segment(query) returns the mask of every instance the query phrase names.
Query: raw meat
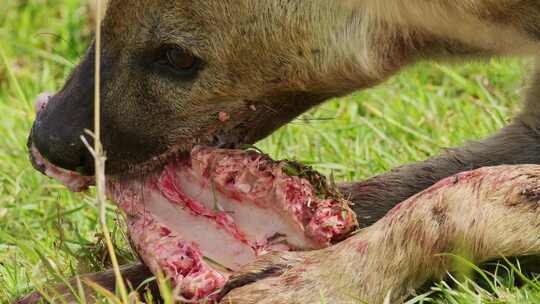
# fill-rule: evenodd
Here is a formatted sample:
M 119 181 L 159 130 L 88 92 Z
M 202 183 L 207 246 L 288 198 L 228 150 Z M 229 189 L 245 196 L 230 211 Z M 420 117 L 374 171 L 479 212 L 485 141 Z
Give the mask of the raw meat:
M 259 255 L 276 250 L 305 250 L 323 248 L 346 237 L 357 225 L 355 216 L 344 199 L 330 187 L 325 178 L 306 167 L 296 163 L 284 161 L 274 161 L 262 154 L 252 151 L 225 150 L 197 147 L 192 151 L 190 159 L 174 159 L 161 171 L 143 179 L 109 180 L 109 196 L 127 213 L 129 232 L 133 243 L 144 262 L 155 272 L 162 271 L 181 292 L 182 297 L 192 300 L 208 297 L 225 283 L 230 273 L 252 261 Z
M 107 189 L 109 198 L 118 204 L 126 214 L 130 238 L 141 258 L 154 273 L 162 272 L 176 288 L 178 295 L 191 302 L 207 299 L 212 301 L 214 295 L 225 283 L 232 272 L 249 263 L 259 256 L 273 250 L 306 250 L 323 248 L 343 239 L 357 227 L 356 218 L 348 203 L 325 178 L 307 167 L 294 162 L 274 161 L 267 156 L 254 151 L 228 150 L 197 147 L 191 152 L 191 157 L 174 157 L 159 171 L 141 177 L 109 178 Z M 84 191 L 93 185 L 95 179 L 56 167 L 46 160 L 34 146 L 30 145 L 30 156 L 35 167 L 50 177 L 58 180 L 73 191 Z M 42 111 L 47 105 L 50 95 L 42 94 L 36 102 L 36 112 Z

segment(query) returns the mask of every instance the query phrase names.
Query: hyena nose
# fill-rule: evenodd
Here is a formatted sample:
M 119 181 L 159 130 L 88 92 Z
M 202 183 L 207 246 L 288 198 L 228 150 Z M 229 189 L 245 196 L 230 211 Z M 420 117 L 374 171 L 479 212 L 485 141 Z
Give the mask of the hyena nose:
M 39 114 L 46 106 L 53 94 L 46 92 L 44 93 L 42 93 L 36 97 L 35 104 L 34 103 L 36 113 Z
M 69 170 L 76 171 L 80 173 L 90 175 L 93 170 L 93 161 L 80 137 L 84 134 L 85 127 L 80 123 L 85 120 L 67 111 L 65 103 L 59 102 L 60 97 L 57 95 L 53 96 L 48 93 L 43 93 L 36 98 L 35 107 L 37 114 L 30 136 L 29 143 L 35 147 L 45 159 L 54 165 Z

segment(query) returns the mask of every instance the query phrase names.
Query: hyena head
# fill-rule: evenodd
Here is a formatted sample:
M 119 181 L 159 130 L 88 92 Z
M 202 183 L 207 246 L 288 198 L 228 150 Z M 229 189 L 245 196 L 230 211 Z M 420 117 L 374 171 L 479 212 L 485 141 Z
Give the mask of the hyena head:
M 195 144 L 231 146 L 255 142 L 323 100 L 345 93 L 374 81 L 371 77 L 357 77 L 357 66 L 351 63 L 359 56 L 344 52 L 350 23 L 355 21 L 354 16 L 327 3 L 332 1 L 297 1 L 281 0 L 263 1 L 241 0 L 112 0 L 102 24 L 101 75 L 101 110 L 102 142 L 108 158 L 107 168 L 108 174 L 119 174 L 132 168 L 143 167 L 171 150 L 187 150 Z M 95 49 L 91 46 L 87 54 L 71 75 L 62 90 L 52 97 L 47 106 L 39 113 L 33 128 L 30 140 L 47 159 L 58 166 L 91 174 L 93 161 L 80 139 L 85 129 L 92 130 L 93 114 Z

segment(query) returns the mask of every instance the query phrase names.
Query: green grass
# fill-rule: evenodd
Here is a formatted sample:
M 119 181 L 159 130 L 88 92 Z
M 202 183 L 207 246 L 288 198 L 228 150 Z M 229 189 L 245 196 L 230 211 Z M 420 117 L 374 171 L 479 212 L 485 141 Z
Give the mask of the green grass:
M 26 138 L 34 117 L 33 98 L 40 92 L 58 90 L 75 63 L 85 51 L 90 37 L 85 6 L 76 0 L 0 0 L 0 282 L 0 303 L 7 303 L 38 286 L 77 274 L 106 268 L 110 264 L 98 226 L 98 212 L 91 194 L 74 194 L 34 171 L 27 160 Z M 529 63 L 522 60 L 498 60 L 490 62 L 452 66 L 425 63 L 415 66 L 378 87 L 327 103 L 285 127 L 257 145 L 276 158 L 293 158 L 309 162 L 325 173 L 333 172 L 337 180 L 358 180 L 390 169 L 398 165 L 423 159 L 439 152 L 445 147 L 458 146 L 469 140 L 486 136 L 502 126 L 519 108 L 519 100 L 525 86 L 521 76 Z M 540 285 L 531 283 L 521 288 L 514 287 L 514 280 L 519 274 L 494 277 L 464 286 L 451 288 L 443 284 L 433 287 L 432 294 L 419 296 L 415 301 L 435 301 L 441 303 L 540 303 Z M 123 263 L 133 258 L 122 234 L 123 225 L 115 209 L 110 205 L 107 216 Z M 476 283 L 491 291 L 487 292 Z

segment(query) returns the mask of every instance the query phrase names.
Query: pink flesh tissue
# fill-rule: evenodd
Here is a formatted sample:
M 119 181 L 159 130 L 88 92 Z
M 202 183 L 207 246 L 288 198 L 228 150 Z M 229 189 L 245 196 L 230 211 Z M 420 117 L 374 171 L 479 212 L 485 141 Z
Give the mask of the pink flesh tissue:
M 81 192 L 86 190 L 95 183 L 93 177 L 82 176 L 76 172 L 65 170 L 61 168 L 55 166 L 48 162 L 39 152 L 34 146 L 31 146 L 30 149 L 36 165 L 44 168 L 44 173 L 49 177 L 55 179 L 60 182 L 72 191 L 75 192 Z
M 130 237 L 139 255 L 154 273 L 160 271 L 169 278 L 181 296 L 192 301 L 213 298 L 213 294 L 223 286 L 232 272 L 251 262 L 258 256 L 274 250 L 308 250 L 326 247 L 344 238 L 357 227 L 356 219 L 347 202 L 338 195 L 322 194 L 308 179 L 299 174 L 287 174 L 289 163 L 285 161 L 274 161 L 267 156 L 253 151 L 227 150 L 196 147 L 189 158 L 172 160 L 161 171 L 139 179 L 110 179 L 108 185 L 109 197 L 126 213 Z M 88 180 L 55 168 L 40 157 L 48 171 L 56 174 L 50 176 L 65 183 L 73 190 L 82 190 L 90 184 Z

